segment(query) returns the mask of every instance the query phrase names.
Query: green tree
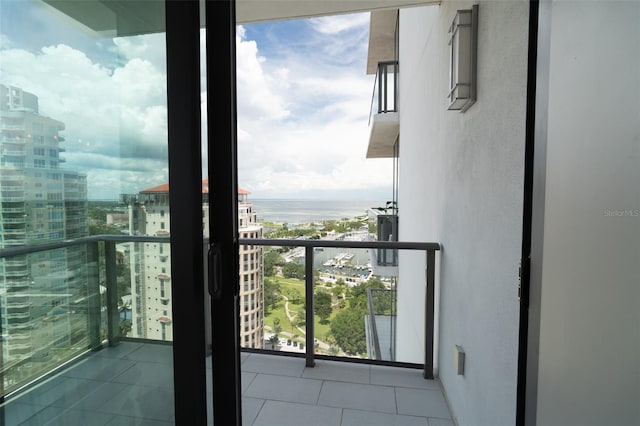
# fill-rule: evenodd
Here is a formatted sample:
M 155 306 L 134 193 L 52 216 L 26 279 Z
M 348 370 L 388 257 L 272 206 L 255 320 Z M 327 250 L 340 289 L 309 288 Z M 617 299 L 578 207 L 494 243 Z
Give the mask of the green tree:
M 285 288 L 285 294 L 289 300 L 290 303 L 295 304 L 299 304 L 301 296 L 300 292 L 296 289 L 290 288 Z
M 376 278 L 372 278 L 367 281 L 361 283 L 355 286 L 350 289 L 350 307 L 353 308 L 364 309 L 368 309 L 368 302 L 367 289 L 385 289 L 384 283 L 380 280 Z
M 284 263 L 283 270 L 283 274 L 285 278 L 304 279 L 305 275 L 305 269 L 304 265 L 300 265 L 294 262 Z
M 282 259 L 279 253 L 274 250 L 270 250 L 264 254 L 263 258 L 264 264 L 264 276 L 274 276 L 276 271 L 276 266 L 280 266 L 282 263 Z
M 321 322 L 326 324 L 332 312 L 332 304 L 331 295 L 323 291 L 317 291 L 315 295 L 314 306 L 314 310 L 315 314 L 319 316 Z
M 264 301 L 265 315 L 268 315 L 268 311 L 271 309 L 275 309 L 277 304 L 281 298 L 281 290 L 280 283 L 276 280 L 271 278 L 265 277 L 264 280 Z
M 298 317 L 299 316 L 295 315 L 290 318 L 291 332 L 292 335 L 295 335 L 294 330 L 298 325 L 299 322 Z
M 124 320 L 119 323 L 120 331 L 121 336 L 126 337 L 128 333 L 132 330 L 132 325 L 131 321 L 127 320 Z
M 271 345 L 271 349 L 273 350 L 275 349 L 275 345 L 279 342 L 279 337 L 275 334 L 268 339 L 268 341 Z
M 364 316 L 367 312 L 362 309 L 350 309 L 339 312 L 331 322 L 330 330 L 340 348 L 349 355 L 358 355 L 366 352 L 366 342 Z
M 346 298 L 347 288 L 346 284 L 343 279 L 339 278 L 336 282 L 334 287 L 332 290 L 332 294 L 337 298 L 341 298 L 345 299 Z

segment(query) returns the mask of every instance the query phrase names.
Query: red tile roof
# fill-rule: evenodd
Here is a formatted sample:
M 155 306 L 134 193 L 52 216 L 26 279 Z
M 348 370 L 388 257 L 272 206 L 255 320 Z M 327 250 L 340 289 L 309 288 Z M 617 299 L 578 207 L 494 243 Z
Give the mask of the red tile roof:
M 142 190 L 140 193 L 157 193 L 162 192 L 169 193 L 169 185 L 170 184 L 166 183 L 161 185 Z M 208 179 L 203 179 L 202 184 L 202 193 L 208 193 L 209 191 Z M 242 188 L 238 188 L 238 195 L 246 195 L 250 194 L 250 192 Z
M 161 185 L 143 190 L 141 193 L 162 192 L 169 192 L 169 184 L 167 183 Z

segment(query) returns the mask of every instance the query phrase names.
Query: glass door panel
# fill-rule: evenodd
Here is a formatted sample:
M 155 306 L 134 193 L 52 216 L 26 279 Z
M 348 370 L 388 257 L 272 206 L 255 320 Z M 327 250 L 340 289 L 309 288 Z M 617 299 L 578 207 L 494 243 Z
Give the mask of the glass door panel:
M 116 3 L 98 2 L 0 1 L 0 312 L 2 336 L 0 356 L 0 396 L 5 402 L 1 413 L 4 424 L 39 423 L 45 418 L 71 424 L 83 424 L 88 419 L 121 424 L 149 421 L 175 422 L 173 349 L 176 278 L 181 273 L 172 270 L 171 213 L 169 198 L 167 63 L 164 1 Z

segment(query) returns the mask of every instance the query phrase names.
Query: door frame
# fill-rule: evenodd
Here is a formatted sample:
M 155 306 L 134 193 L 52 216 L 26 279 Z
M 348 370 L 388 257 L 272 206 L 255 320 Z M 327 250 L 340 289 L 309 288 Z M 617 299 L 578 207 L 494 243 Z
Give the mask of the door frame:
M 207 109 L 208 132 L 207 139 L 209 196 L 209 228 L 210 232 L 208 281 L 211 297 L 212 379 L 213 416 L 214 424 L 241 426 L 241 394 L 239 302 L 239 273 L 237 147 L 236 68 L 236 27 L 235 0 L 205 0 L 206 45 Z
M 165 0 L 167 74 L 167 103 L 168 115 L 170 215 L 173 325 L 174 329 L 173 355 L 175 422 L 179 425 L 207 425 L 207 408 L 205 316 L 204 269 L 202 221 L 202 159 L 200 63 L 200 5 L 198 1 L 181 1 Z M 216 412 L 224 411 L 224 407 L 215 406 Z

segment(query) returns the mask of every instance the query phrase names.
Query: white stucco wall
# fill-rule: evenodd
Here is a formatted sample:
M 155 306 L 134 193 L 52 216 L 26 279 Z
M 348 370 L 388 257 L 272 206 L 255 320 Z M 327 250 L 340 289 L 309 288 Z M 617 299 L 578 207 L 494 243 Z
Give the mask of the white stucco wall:
M 446 1 L 439 6 L 400 11 L 400 240 L 439 241 L 443 247 L 439 272 L 440 298 L 438 372 L 459 425 L 513 425 L 515 420 L 518 323 L 517 277 L 521 246 L 526 87 L 528 4 L 524 2 L 479 2 L 478 100 L 465 114 L 447 110 L 449 59 L 448 29 L 457 9 L 470 9 L 472 2 Z M 405 253 L 401 256 L 398 310 L 398 353 L 400 359 L 421 362 L 423 350 L 424 270 Z M 464 348 L 467 358 L 465 376 L 456 375 L 453 365 L 453 351 L 456 344 Z
M 640 79 L 640 2 L 560 2 L 552 3 L 549 78 L 546 191 L 542 275 L 537 424 L 544 425 L 640 425 Z

